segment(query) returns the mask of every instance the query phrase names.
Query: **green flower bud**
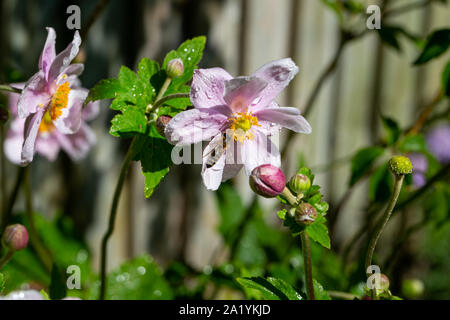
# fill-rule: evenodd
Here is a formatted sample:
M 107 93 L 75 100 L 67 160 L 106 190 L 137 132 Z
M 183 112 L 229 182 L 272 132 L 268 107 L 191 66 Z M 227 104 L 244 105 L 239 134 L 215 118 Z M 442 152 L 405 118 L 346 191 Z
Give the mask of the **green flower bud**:
M 410 299 L 414 299 L 418 298 L 423 295 L 424 291 L 424 285 L 422 281 L 418 279 L 405 279 L 402 283 L 402 289 L 401 289 L 403 297 Z
M 290 179 L 289 184 L 290 187 L 292 191 L 298 194 L 305 193 L 309 190 L 311 186 L 311 183 L 310 178 L 303 174 L 296 174 Z
M 384 274 L 380 274 L 380 288 L 379 288 L 381 292 L 384 292 L 388 290 L 390 285 L 390 282 L 388 277 Z
M 23 249 L 27 246 L 29 237 L 27 229 L 23 225 L 19 224 L 10 225 L 6 227 L 2 238 L 3 245 L 10 250 L 14 251 L 18 251 Z
M 413 166 L 409 158 L 404 156 L 395 156 L 390 159 L 389 163 L 389 167 L 392 172 L 397 175 L 403 175 L 412 173 Z
M 183 75 L 184 71 L 184 65 L 182 60 L 178 58 L 177 59 L 173 59 L 168 62 L 166 70 L 168 77 L 173 78 L 179 77 L 179 76 Z
M 157 118 L 155 126 L 156 126 L 156 129 L 159 134 L 164 137 L 165 135 L 165 128 L 172 118 L 173 117 L 171 117 L 167 115 L 162 115 Z
M 311 204 L 307 203 L 302 203 L 296 208 L 294 218 L 297 223 L 303 225 L 307 226 L 312 224 L 315 220 L 317 217 L 317 212 L 316 210 Z

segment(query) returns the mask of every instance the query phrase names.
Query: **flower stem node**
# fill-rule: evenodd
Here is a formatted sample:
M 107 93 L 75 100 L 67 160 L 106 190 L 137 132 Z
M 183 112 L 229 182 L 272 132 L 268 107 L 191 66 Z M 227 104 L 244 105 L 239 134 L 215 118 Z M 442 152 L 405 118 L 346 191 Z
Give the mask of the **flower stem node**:
M 303 194 L 307 192 L 310 188 L 311 186 L 311 182 L 308 176 L 307 176 L 303 174 L 296 174 L 290 179 L 289 184 L 290 189 L 294 192 L 298 194 Z
M 182 60 L 178 58 L 174 59 L 173 59 L 168 62 L 166 72 L 167 72 L 167 76 L 173 79 L 183 75 L 184 71 L 184 65 Z
M 8 121 L 9 117 L 9 110 L 7 108 L 1 107 L 0 108 L 0 125 L 2 125 L 6 123 Z
M 413 166 L 409 158 L 404 156 L 395 156 L 390 159 L 389 163 L 389 167 L 392 172 L 396 175 L 404 175 L 412 173 Z
M 27 246 L 29 238 L 28 232 L 24 225 L 18 224 L 13 224 L 6 227 L 2 238 L 3 245 L 10 250 L 14 251 L 18 251 L 23 249 Z
M 170 121 L 173 118 L 167 115 L 162 115 L 157 118 L 155 126 L 156 126 L 156 129 L 159 134 L 164 137 L 165 136 L 164 132 L 167 125 Z
M 275 197 L 281 193 L 284 189 L 286 184 L 286 179 L 284 174 L 281 169 L 275 166 L 268 164 L 264 164 L 253 169 L 249 179 L 250 186 L 253 191 L 257 194 L 262 196 L 266 198 L 270 198 Z
M 305 202 L 299 205 L 296 210 L 294 218 L 297 223 L 301 225 L 307 226 L 312 224 L 315 220 L 317 217 L 317 213 L 316 209 L 310 204 Z

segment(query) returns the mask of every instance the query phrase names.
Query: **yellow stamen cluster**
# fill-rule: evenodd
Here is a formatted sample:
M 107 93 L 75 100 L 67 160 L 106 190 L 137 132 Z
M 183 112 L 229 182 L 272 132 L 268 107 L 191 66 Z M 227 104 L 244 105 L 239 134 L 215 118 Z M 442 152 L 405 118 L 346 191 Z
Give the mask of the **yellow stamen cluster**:
M 235 141 L 242 143 L 247 139 L 252 140 L 254 136 L 250 129 L 254 126 L 259 126 L 257 117 L 253 116 L 251 112 L 250 113 L 238 112 L 236 116 L 230 119 L 231 120 L 231 124 L 230 128 L 233 132 L 233 137 Z
M 68 96 L 70 91 L 70 87 L 68 81 L 63 83 L 57 86 L 56 92 L 53 95 L 50 106 L 50 115 L 52 120 L 54 121 L 58 119 L 61 115 L 63 111 L 61 110 L 67 107 L 68 100 Z
M 53 131 L 54 127 L 51 116 L 49 112 L 50 111 L 46 111 L 42 119 L 41 123 L 39 127 L 39 132 L 42 133 L 49 132 Z

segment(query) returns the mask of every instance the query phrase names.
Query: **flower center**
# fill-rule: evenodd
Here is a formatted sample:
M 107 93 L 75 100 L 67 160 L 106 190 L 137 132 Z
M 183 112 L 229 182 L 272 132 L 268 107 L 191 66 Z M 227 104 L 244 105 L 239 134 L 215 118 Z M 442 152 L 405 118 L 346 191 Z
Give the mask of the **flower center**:
M 52 120 L 54 121 L 58 119 L 61 115 L 63 111 L 61 110 L 67 107 L 68 100 L 68 96 L 70 91 L 70 87 L 68 82 L 65 82 L 57 86 L 57 89 L 53 95 L 50 106 L 50 115 Z
M 46 111 L 42 119 L 41 123 L 39 127 L 39 132 L 42 133 L 49 132 L 53 131 L 54 127 L 53 123 L 52 122 L 52 118 L 49 111 Z
M 232 118 L 230 118 L 231 122 L 231 126 L 230 128 L 233 132 L 233 136 L 234 140 L 243 143 L 246 139 L 253 140 L 254 136 L 250 129 L 254 126 L 259 126 L 257 117 L 253 116 L 251 112 L 249 113 L 239 112 Z

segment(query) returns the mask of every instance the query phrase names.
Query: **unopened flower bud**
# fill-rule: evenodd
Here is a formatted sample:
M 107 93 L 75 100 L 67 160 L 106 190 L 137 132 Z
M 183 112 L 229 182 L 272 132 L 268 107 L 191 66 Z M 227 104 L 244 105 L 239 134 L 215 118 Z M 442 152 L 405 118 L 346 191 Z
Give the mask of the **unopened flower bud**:
M 173 118 L 167 115 L 162 115 L 157 118 L 155 126 L 156 126 L 156 129 L 159 134 L 164 137 L 165 136 L 164 132 L 167 125 L 170 121 Z
M 402 283 L 402 293 L 404 297 L 410 299 L 414 299 L 418 298 L 423 295 L 424 289 L 424 285 L 422 281 L 418 279 L 405 279 Z
M 315 208 L 310 204 L 305 202 L 306 203 L 302 203 L 296 208 L 294 217 L 296 222 L 299 224 L 307 226 L 312 224 L 315 220 L 317 217 L 317 212 Z
M 389 163 L 389 167 L 392 172 L 396 175 L 403 175 L 412 173 L 413 166 L 409 158 L 404 156 L 395 156 L 390 159 Z
M 9 249 L 9 250 L 18 251 L 23 249 L 27 246 L 29 238 L 27 229 L 23 225 L 19 224 L 13 224 L 15 225 L 10 225 L 5 229 L 2 240 L 5 247 Z
M 184 71 L 184 65 L 182 60 L 178 58 L 174 59 L 173 59 L 168 62 L 166 70 L 168 77 L 173 78 L 179 77 L 179 76 L 183 75 Z
M 0 125 L 2 125 L 6 123 L 8 121 L 9 117 L 9 111 L 8 109 L 4 107 L 0 107 Z
M 296 174 L 290 179 L 289 184 L 290 187 L 292 191 L 298 194 L 301 194 L 306 192 L 310 189 L 311 185 L 311 181 L 310 181 L 309 177 L 303 174 Z
M 281 169 L 275 166 L 269 164 L 265 164 L 255 168 L 252 172 L 249 179 L 250 186 L 253 191 L 259 195 L 268 198 L 276 197 L 278 195 L 284 190 L 286 183 L 286 179 L 284 174 Z
M 388 290 L 390 285 L 390 282 L 388 277 L 384 274 L 380 274 L 380 287 L 379 289 L 383 292 Z

